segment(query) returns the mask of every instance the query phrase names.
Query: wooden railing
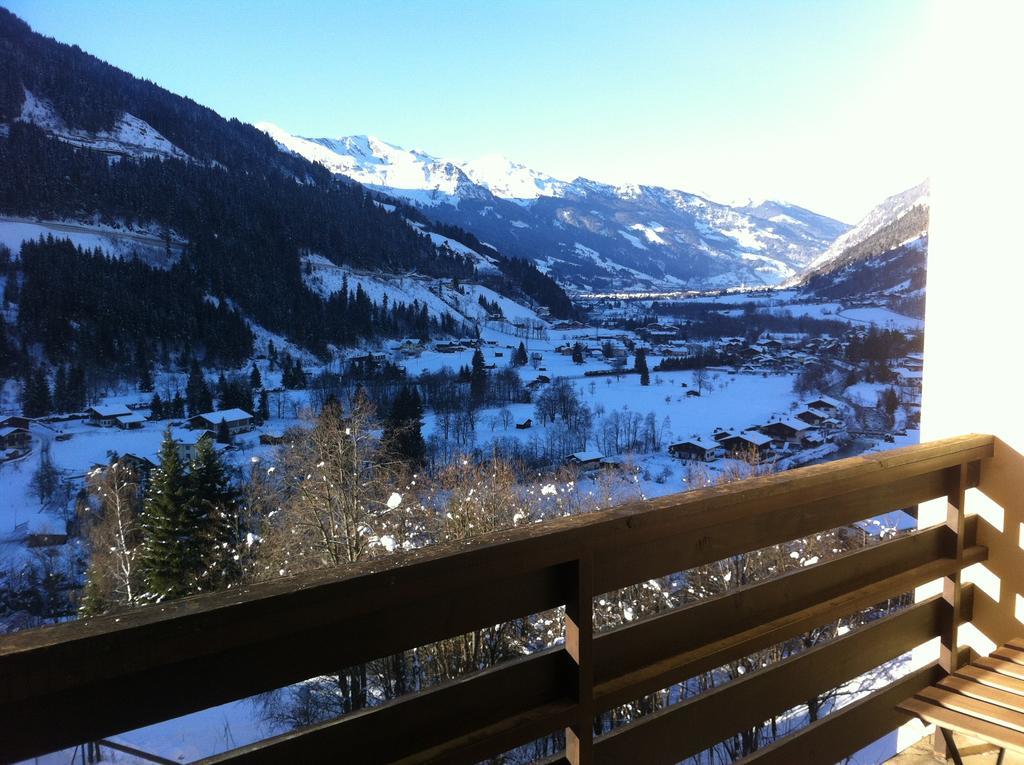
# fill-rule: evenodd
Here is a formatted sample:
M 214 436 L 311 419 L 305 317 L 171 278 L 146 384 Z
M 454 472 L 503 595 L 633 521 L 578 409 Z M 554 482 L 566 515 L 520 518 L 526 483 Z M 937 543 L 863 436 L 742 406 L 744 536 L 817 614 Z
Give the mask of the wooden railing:
M 461 543 L 171 603 L 0 637 L 0 760 L 27 758 L 249 696 L 497 623 L 565 605 L 566 643 L 429 690 L 212 757 L 205 762 L 254 763 L 344 761 L 367 763 L 476 762 L 555 732 L 566 731 L 566 749 L 559 761 L 574 763 L 675 763 L 876 667 L 934 637 L 951 646 L 957 623 L 971 619 L 972 588 L 960 586 L 960 569 L 987 556 L 962 513 L 964 489 L 975 485 L 994 447 L 991 436 L 967 436 L 771 475 L 492 534 Z M 943 496 L 954 510 L 948 523 L 881 543 L 609 631 L 593 633 L 593 596 Z M 592 736 L 594 715 L 941 578 L 947 578 L 947 592 L 598 737 Z M 759 762 L 834 762 L 905 722 L 894 704 L 938 678 L 944 667 L 937 661 L 771 745 L 750 758 Z

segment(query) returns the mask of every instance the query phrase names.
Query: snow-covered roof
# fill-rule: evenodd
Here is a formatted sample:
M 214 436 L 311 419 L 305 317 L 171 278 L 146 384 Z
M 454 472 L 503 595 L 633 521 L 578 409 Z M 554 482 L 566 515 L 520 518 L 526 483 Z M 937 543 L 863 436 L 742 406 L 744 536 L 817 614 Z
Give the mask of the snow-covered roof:
M 117 417 L 118 422 L 124 424 L 128 424 L 146 421 L 146 417 L 137 413 Z
M 822 395 L 813 399 L 811 404 L 820 402 L 838 409 L 844 408 L 842 402 L 828 396 Z
M 176 429 L 172 431 L 172 440 L 183 445 L 194 445 L 204 438 L 212 437 L 211 431 L 207 430 L 198 430 Z
M 690 438 L 671 445 L 674 446 L 681 446 L 690 445 L 695 446 L 704 450 L 712 450 L 720 447 L 720 444 L 712 439 L 700 438 Z
M 766 425 L 779 424 L 789 427 L 794 430 L 799 431 L 808 429 L 809 425 L 805 422 L 794 418 L 786 418 L 777 421 L 766 423 Z
M 580 451 L 570 455 L 570 458 L 574 459 L 580 462 L 596 461 L 602 459 L 603 455 L 599 452 L 595 451 Z
M 5 438 L 10 435 L 16 432 L 23 432 L 28 433 L 27 429 L 16 427 L 5 427 L 0 429 L 0 438 Z
M 224 420 L 230 422 L 247 419 L 251 419 L 253 415 L 243 410 L 236 408 L 211 412 L 196 415 L 191 419 L 201 418 L 212 423 L 218 423 Z
M 131 411 L 124 405 L 99 405 L 90 407 L 89 411 L 101 417 L 117 417 L 130 415 Z
M 730 438 L 739 438 L 744 440 L 757 446 L 762 446 L 771 442 L 772 438 L 764 434 L 754 431 L 748 431 L 734 436 L 730 436 Z

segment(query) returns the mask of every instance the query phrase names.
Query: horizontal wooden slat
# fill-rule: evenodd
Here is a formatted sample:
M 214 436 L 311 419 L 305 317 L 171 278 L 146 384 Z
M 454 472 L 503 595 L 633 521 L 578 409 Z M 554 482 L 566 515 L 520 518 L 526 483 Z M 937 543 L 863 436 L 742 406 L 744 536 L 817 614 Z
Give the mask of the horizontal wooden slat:
M 945 604 L 939 595 L 830 642 L 656 713 L 598 739 L 594 748 L 595 763 L 625 763 L 642 762 L 652 765 L 675 763 L 706 749 L 743 728 L 758 724 L 883 663 L 923 643 L 939 634 Z
M 561 519 L 329 571 L 318 572 L 93 619 L 0 637 L 0 715 L 15 733 L 0 740 L 0 755 L 31 756 L 88 737 L 99 737 L 261 692 L 338 668 L 563 604 L 569 595 L 572 566 L 582 548 L 594 551 L 597 589 L 614 589 L 647 578 L 790 538 L 942 494 L 951 467 L 992 455 L 992 436 L 965 436 L 913 447 L 859 457 L 624 506 L 604 512 Z M 138 688 L 160 688 L 138 704 Z M 44 719 L 64 720 L 60 727 L 46 727 Z
M 940 687 L 982 701 L 1001 706 L 1019 713 L 1024 713 L 1024 696 L 997 688 L 963 677 L 958 674 L 947 676 L 936 684 Z
M 910 715 L 897 709 L 898 704 L 939 679 L 944 672 L 936 662 L 915 671 L 853 703 L 814 722 L 797 732 L 776 741 L 738 761 L 737 765 L 792 765 L 796 763 L 836 763 L 857 752 L 906 722 Z
M 924 689 L 917 694 L 917 698 L 943 707 L 951 710 L 1015 730 L 1019 733 L 1024 734 L 1024 714 L 950 690 L 933 686 Z
M 201 761 L 206 765 L 226 762 L 251 764 L 288 762 L 335 762 L 340 751 L 349 759 L 365 764 L 429 762 L 473 763 L 566 727 L 576 707 L 571 695 L 573 664 L 563 649 L 549 649 L 435 688 L 334 720 L 287 733 Z
M 1020 666 L 1024 666 L 1024 653 L 1009 646 L 1002 646 L 991 654 L 992 657 L 1004 660 L 1016 664 Z
M 595 552 L 595 592 L 606 592 L 639 581 L 669 574 L 726 558 L 732 555 L 803 537 L 897 509 L 905 505 L 945 496 L 949 479 L 945 472 L 938 471 L 910 477 L 879 486 L 866 487 L 808 502 L 779 503 L 770 510 L 763 506 L 749 509 L 745 517 L 727 521 L 711 515 L 696 519 L 676 533 L 668 526 L 656 537 L 633 541 L 626 537 L 617 546 Z
M 1024 681 L 1024 667 L 1003 659 L 992 657 L 985 657 L 977 660 L 973 663 L 978 666 L 992 671 L 1013 679 Z
M 956 674 L 986 685 L 1020 695 L 1024 696 L 1024 680 L 1007 676 L 980 666 L 978 659 L 973 664 L 960 667 Z
M 878 550 L 877 560 L 885 560 L 892 550 L 869 549 L 749 587 L 727 595 L 600 635 L 595 641 L 595 699 L 599 709 L 609 709 L 794 636 L 812 627 L 824 625 L 966 566 L 985 559 L 986 548 L 977 546 L 965 550 L 963 562 L 941 557 L 889 577 L 875 579 L 870 568 L 857 569 L 857 565 L 872 560 L 870 554 Z M 916 541 L 927 551 L 932 543 L 944 538 L 945 528 L 926 532 L 917 540 L 907 539 L 904 549 L 910 558 L 910 548 Z M 762 592 L 766 595 L 763 607 L 754 596 Z M 783 600 L 789 591 L 794 595 L 793 603 Z M 899 547 L 904 540 L 885 544 Z M 850 577 L 844 584 L 842 576 Z M 811 595 L 820 586 L 816 596 Z
M 906 700 L 899 704 L 899 709 L 914 715 L 931 724 L 970 736 L 980 737 L 999 746 L 1017 751 L 1024 751 L 1024 735 L 1010 728 L 950 709 L 933 702 L 914 697 Z

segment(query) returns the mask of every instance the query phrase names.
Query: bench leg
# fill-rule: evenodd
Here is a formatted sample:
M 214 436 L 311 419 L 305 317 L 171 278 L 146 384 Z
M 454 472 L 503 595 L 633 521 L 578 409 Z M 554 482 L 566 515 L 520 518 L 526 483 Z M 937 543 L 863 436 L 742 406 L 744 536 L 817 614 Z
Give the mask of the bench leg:
M 957 748 L 951 731 L 945 728 L 939 728 L 946 744 L 948 754 L 952 759 L 955 765 L 964 765 L 963 761 Z
M 1002 765 L 1006 751 L 1006 748 L 1000 748 L 998 756 L 995 765 Z

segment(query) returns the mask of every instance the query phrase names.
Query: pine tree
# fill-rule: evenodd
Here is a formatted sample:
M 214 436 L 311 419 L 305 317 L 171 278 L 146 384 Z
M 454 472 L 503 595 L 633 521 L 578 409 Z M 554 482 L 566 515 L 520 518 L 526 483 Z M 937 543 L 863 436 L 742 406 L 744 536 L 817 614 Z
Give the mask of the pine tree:
M 524 342 L 521 341 L 518 348 L 513 355 L 513 366 L 519 367 L 524 366 L 528 363 L 528 357 Z
M 478 348 L 474 353 L 472 359 L 472 369 L 470 375 L 470 403 L 472 407 L 478 407 L 483 404 L 486 398 L 487 390 L 487 372 L 485 368 L 485 363 L 483 355 Z
M 258 390 L 263 387 L 261 375 L 258 368 L 254 362 L 251 367 L 250 378 L 250 388 L 253 390 Z
M 150 405 L 151 414 L 149 419 L 154 420 L 159 420 L 164 418 L 165 414 L 164 409 L 164 405 L 159 393 L 155 393 L 151 400 Z
M 259 401 L 257 410 L 258 412 L 258 416 L 261 422 L 265 422 L 269 419 L 270 415 L 268 394 L 265 389 L 261 389 L 259 395 Z
M 237 492 L 231 487 L 225 467 L 209 438 L 200 441 L 187 481 L 190 496 L 189 501 L 192 516 L 197 526 L 197 558 L 201 566 L 197 574 L 197 588 L 204 591 L 219 589 L 235 580 L 239 572 L 238 551 L 238 535 Z
M 640 373 L 640 382 L 642 386 L 647 386 L 650 384 L 650 380 L 648 366 L 646 358 L 646 352 L 644 348 L 639 348 L 636 352 L 634 367 L 634 369 Z
M 572 359 L 575 364 L 584 364 L 584 348 L 578 341 L 573 345 L 572 352 Z
M 231 444 L 231 436 L 226 419 L 222 418 L 218 425 L 216 435 L 217 442 L 223 444 Z
M 392 406 L 391 412 L 385 423 L 382 442 L 394 455 L 402 459 L 414 467 L 421 467 L 424 463 L 426 448 L 422 433 L 423 406 L 416 388 L 408 388 L 399 392 Z
M 196 573 L 200 567 L 200 530 L 189 501 L 188 481 L 169 428 L 165 434 L 159 454 L 159 465 L 152 473 L 144 501 L 141 521 L 142 539 L 139 565 L 146 591 L 138 598 L 142 603 L 155 602 L 182 597 L 196 590 Z
M 40 367 L 28 372 L 23 383 L 22 396 L 22 406 L 24 415 L 28 417 L 39 417 L 47 415 L 52 411 L 51 396 L 48 380 L 44 369 Z

